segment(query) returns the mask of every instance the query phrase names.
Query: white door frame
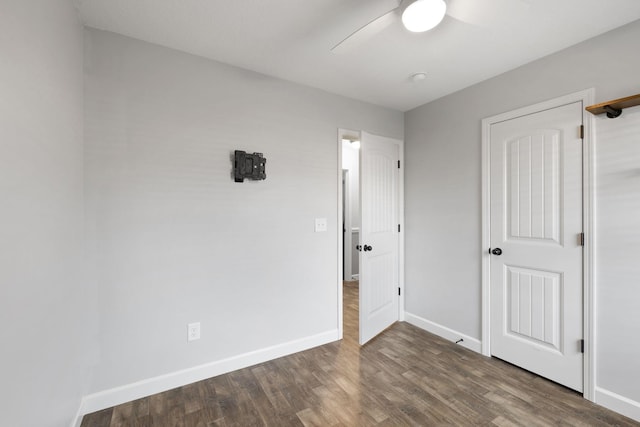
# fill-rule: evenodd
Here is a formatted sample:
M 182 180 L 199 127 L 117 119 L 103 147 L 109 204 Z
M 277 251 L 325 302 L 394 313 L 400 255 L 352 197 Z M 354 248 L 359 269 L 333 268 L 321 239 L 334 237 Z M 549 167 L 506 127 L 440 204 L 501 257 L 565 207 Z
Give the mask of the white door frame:
M 399 300 L 399 321 L 405 321 L 405 285 L 404 256 L 405 234 L 404 199 L 404 140 L 400 139 L 398 150 L 401 167 L 399 174 L 398 187 L 398 221 L 400 225 L 398 258 L 399 270 L 399 285 L 401 294 Z M 343 236 L 342 229 L 338 226 L 338 240 L 337 245 L 338 249 L 337 264 L 337 296 L 338 318 L 338 335 L 339 339 L 343 339 L 343 265 Z M 342 138 L 346 135 L 355 135 L 360 136 L 360 131 L 339 128 L 337 134 L 337 202 L 337 225 L 342 223 L 343 198 L 342 191 Z
M 595 201 L 595 170 L 594 166 L 595 154 L 595 137 L 593 116 L 583 109 L 584 138 L 583 143 L 583 231 L 585 235 L 585 243 L 583 253 L 583 305 L 584 327 L 583 336 L 585 341 L 583 383 L 583 397 L 591 401 L 595 401 L 596 358 L 595 359 L 596 338 L 595 320 L 596 316 L 595 305 L 594 247 Z M 593 103 L 594 89 L 592 88 L 490 117 L 482 120 L 482 283 L 482 355 L 491 356 L 490 317 L 490 256 L 488 251 L 490 244 L 490 136 L 490 128 L 492 124 L 572 103 L 581 101 L 584 107 Z

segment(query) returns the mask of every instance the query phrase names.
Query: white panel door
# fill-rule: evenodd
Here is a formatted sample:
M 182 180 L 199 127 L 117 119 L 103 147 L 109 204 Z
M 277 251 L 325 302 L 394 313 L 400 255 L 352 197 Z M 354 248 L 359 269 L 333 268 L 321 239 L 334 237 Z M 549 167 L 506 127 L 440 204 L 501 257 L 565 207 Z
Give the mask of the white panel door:
M 582 230 L 582 141 L 579 130 L 582 123 L 582 102 L 577 102 L 494 124 L 490 127 L 491 233 L 491 354 L 578 391 L 583 390 L 583 356 L 580 345 L 583 334 L 583 307 L 582 248 L 579 237 Z
M 398 229 L 399 141 L 362 132 L 360 154 L 360 185 L 361 223 L 360 240 L 361 244 L 360 261 L 360 303 L 359 307 L 360 323 L 360 344 L 364 344 L 399 319 L 399 234 Z

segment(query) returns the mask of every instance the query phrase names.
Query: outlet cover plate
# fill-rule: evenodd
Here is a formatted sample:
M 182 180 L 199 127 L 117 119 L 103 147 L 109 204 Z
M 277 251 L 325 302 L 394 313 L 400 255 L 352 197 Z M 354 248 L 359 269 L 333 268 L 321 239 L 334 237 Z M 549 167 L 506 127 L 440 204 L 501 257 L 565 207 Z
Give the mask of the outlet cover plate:
M 327 230 L 327 219 L 325 218 L 316 218 L 315 221 L 315 232 L 326 232 Z
M 200 322 L 196 322 L 194 323 L 189 323 L 188 326 L 188 341 L 192 341 L 200 339 Z

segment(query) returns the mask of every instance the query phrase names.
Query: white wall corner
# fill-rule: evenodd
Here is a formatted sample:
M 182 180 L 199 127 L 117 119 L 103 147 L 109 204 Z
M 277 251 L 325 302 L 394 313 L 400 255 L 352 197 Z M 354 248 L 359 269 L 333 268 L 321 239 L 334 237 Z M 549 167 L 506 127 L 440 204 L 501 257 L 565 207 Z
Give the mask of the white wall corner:
M 609 409 L 640 422 L 640 403 L 605 389 L 596 386 L 595 391 L 595 403 Z
M 462 339 L 458 344 L 459 345 L 476 352 L 481 353 L 482 348 L 481 341 L 477 339 L 439 324 L 415 315 L 408 312 L 404 312 L 404 317 L 405 321 L 417 327 L 432 333 L 455 343 Z
M 72 427 L 79 427 L 83 415 L 182 386 L 271 360 L 339 340 L 338 330 L 336 329 L 311 336 L 246 353 L 182 370 L 166 374 L 88 395 L 83 398 L 76 420 L 72 423 Z
M 83 416 L 82 410 L 83 408 L 85 398 L 84 399 L 83 397 L 79 403 L 78 411 L 77 411 L 75 416 L 71 421 L 70 427 L 81 427 Z

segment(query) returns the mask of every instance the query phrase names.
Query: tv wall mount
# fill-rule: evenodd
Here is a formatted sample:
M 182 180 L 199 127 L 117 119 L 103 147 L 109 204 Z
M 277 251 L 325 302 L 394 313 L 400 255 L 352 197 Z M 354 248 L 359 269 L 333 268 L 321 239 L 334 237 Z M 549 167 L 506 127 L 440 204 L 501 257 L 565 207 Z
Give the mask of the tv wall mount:
M 254 153 L 250 154 L 240 150 L 235 150 L 234 155 L 233 173 L 235 182 L 244 182 L 244 179 L 258 180 L 262 180 L 266 179 L 266 173 L 265 169 L 266 159 L 262 153 Z

